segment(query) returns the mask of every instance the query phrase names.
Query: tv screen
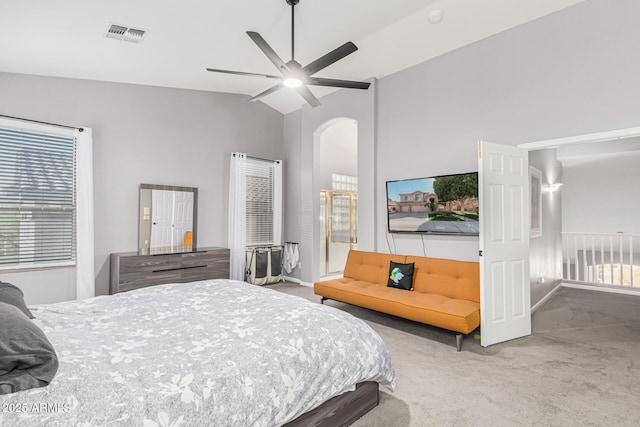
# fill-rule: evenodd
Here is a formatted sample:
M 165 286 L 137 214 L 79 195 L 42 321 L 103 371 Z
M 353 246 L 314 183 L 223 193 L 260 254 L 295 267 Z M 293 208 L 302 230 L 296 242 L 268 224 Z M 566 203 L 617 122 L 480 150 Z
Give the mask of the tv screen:
M 390 233 L 425 233 L 463 235 L 479 235 L 478 198 L 478 173 L 470 173 L 411 179 L 392 181 L 386 182 L 388 229 Z

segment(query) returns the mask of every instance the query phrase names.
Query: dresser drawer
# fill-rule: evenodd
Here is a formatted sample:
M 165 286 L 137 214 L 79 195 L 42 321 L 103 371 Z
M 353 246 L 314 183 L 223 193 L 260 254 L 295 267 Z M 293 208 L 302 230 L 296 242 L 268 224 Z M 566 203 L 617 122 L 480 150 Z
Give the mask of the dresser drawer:
M 203 280 L 229 278 L 229 260 L 230 250 L 223 248 L 204 248 L 196 252 L 155 255 L 139 255 L 135 253 L 111 254 L 111 265 L 110 294 L 156 285 L 171 283 L 180 283 Z
M 230 276 L 230 267 L 229 254 L 228 252 L 225 254 L 220 254 L 215 257 L 212 265 L 213 269 L 212 278 L 219 279 L 228 279 Z
M 209 265 L 204 265 L 200 266 L 196 266 L 189 268 L 183 268 L 181 271 L 181 282 L 188 282 L 213 279 L 215 274 L 215 270 L 213 266 Z
M 172 283 L 177 283 L 181 282 L 181 269 L 176 269 L 174 270 L 170 270 L 151 272 L 129 273 L 121 274 L 118 286 L 118 292 L 133 290 L 149 286 Z
M 210 265 L 214 263 L 215 257 L 213 253 L 209 252 L 198 252 L 194 253 L 181 254 L 181 264 L 182 268 L 188 268 L 193 267 L 206 266 Z
M 151 255 L 128 257 L 120 257 L 120 274 L 146 272 L 153 272 L 165 270 L 180 269 L 181 267 L 181 259 L 180 255 L 170 254 L 172 255 L 159 255 L 155 256 Z

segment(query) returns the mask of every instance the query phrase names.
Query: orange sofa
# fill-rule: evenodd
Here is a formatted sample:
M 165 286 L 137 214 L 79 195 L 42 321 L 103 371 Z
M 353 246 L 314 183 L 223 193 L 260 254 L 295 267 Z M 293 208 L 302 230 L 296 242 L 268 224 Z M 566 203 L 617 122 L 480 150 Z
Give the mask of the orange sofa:
M 314 283 L 314 292 L 322 297 L 321 302 L 330 299 L 382 312 L 457 332 L 456 339 L 456 347 L 460 352 L 463 336 L 473 332 L 480 324 L 480 282 L 479 263 L 444 259 L 386 254 L 350 250 L 342 278 Z M 413 291 L 404 290 L 388 287 L 390 261 L 401 263 L 414 263 Z

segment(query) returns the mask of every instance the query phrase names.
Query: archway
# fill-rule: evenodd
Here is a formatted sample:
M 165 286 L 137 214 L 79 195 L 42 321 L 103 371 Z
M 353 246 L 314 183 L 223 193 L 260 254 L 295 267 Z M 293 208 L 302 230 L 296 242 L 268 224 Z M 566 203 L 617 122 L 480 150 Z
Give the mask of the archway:
M 357 187 L 358 163 L 357 159 L 358 137 L 358 125 L 356 120 L 348 118 L 336 118 L 326 122 L 314 132 L 314 151 L 317 155 L 317 160 L 314 164 L 314 181 L 318 183 L 319 210 L 318 223 L 318 276 L 322 278 L 342 273 L 349 250 L 356 248 L 358 215 L 357 206 Z

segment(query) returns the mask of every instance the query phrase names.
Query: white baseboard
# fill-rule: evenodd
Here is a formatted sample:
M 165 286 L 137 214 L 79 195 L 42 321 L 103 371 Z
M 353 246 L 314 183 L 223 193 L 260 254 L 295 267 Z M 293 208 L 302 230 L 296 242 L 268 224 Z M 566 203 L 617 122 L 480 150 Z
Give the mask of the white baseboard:
M 303 286 L 309 287 L 313 287 L 313 284 L 308 282 L 302 281 L 301 279 L 285 276 L 284 277 L 284 278 L 286 281 L 302 285 Z
M 554 293 L 558 291 L 562 286 L 562 282 L 561 282 L 554 288 L 531 308 L 531 313 L 535 312 L 538 308 L 539 308 L 548 300 L 552 297 Z
M 335 275 L 327 276 L 319 278 L 319 282 L 332 280 L 342 278 L 344 277 L 343 274 L 337 274 Z
M 620 294 L 640 296 L 640 289 L 636 288 L 626 289 L 622 288 L 605 286 L 595 285 L 589 285 L 585 284 L 575 283 L 562 282 L 561 285 L 563 287 L 588 290 L 603 292 L 616 293 Z
M 303 286 L 309 287 L 313 287 L 313 283 L 302 281 L 301 279 L 285 276 L 284 277 L 285 280 L 294 283 L 299 284 Z M 341 274 L 340 275 L 330 276 L 320 278 L 319 281 L 324 281 L 331 280 L 344 277 Z

